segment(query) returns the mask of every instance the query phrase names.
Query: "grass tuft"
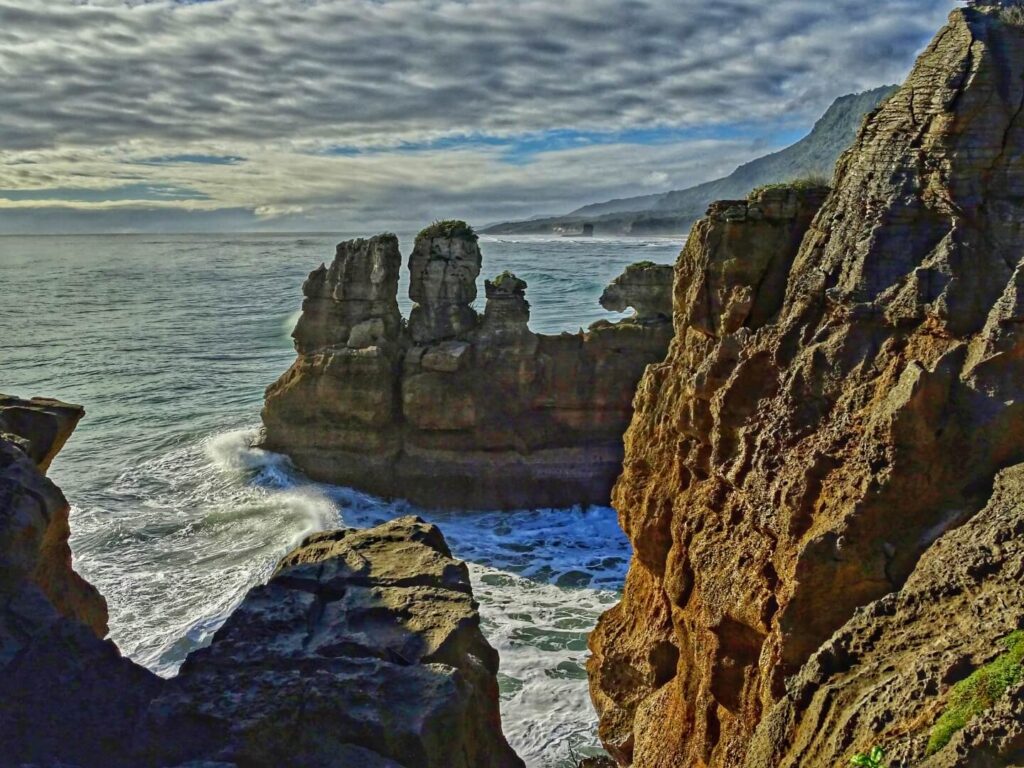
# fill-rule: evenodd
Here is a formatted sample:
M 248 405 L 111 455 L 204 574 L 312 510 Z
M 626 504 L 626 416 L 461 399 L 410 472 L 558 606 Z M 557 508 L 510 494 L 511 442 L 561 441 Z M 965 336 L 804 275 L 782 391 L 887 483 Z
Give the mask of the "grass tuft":
M 1024 631 L 1016 631 L 1001 641 L 1007 650 L 992 662 L 978 669 L 965 679 L 954 685 L 950 692 L 945 710 L 931 731 L 926 753 L 932 755 L 947 745 L 955 734 L 964 727 L 975 717 L 992 707 L 1008 688 L 1022 679 L 1022 664 L 1024 660 Z

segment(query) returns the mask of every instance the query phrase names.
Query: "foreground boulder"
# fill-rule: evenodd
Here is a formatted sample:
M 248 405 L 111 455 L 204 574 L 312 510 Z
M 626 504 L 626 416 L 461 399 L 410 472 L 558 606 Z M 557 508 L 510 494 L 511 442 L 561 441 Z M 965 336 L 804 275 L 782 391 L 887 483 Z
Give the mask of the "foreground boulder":
M 906 85 L 869 117 L 855 145 L 839 162 L 833 190 L 814 218 L 768 216 L 743 205 L 722 205 L 694 230 L 677 266 L 675 338 L 665 364 L 650 367 L 638 391 L 623 472 L 613 498 L 635 550 L 622 602 L 602 619 L 592 639 L 591 685 L 605 743 L 623 765 L 739 767 L 747 761 L 756 732 L 766 755 L 782 754 L 794 766 L 833 766 L 844 749 L 867 745 L 866 723 L 846 733 L 844 704 L 815 699 L 810 681 L 788 701 L 796 711 L 762 726 L 769 731 L 796 722 L 796 741 L 821 728 L 816 744 L 835 743 L 835 750 L 789 751 L 784 734 L 758 732 L 763 720 L 787 694 L 787 682 L 861 608 L 904 586 L 924 553 L 945 532 L 969 522 L 986 504 L 999 470 L 1024 461 L 1024 194 L 1024 30 L 997 9 L 959 9 L 916 65 Z M 889 737 L 918 743 L 937 724 L 946 685 L 985 658 L 965 644 L 965 662 L 922 701 L 918 718 L 903 721 L 914 735 Z M 938 625 L 923 617 L 935 637 L 969 632 L 965 624 Z M 904 692 L 878 690 L 898 712 Z M 1003 766 L 1017 758 L 997 757 L 963 764 Z M 952 742 L 929 758 L 937 766 L 957 747 Z M 800 714 L 806 706 L 820 706 L 825 722 Z M 871 719 L 882 740 L 888 724 L 882 715 Z M 824 684 L 835 669 L 806 674 Z M 1021 616 L 1019 600 L 1006 613 Z M 1002 616 L 992 635 L 1008 628 Z
M 497 680 L 498 655 L 483 637 L 466 566 L 453 559 L 439 530 L 414 518 L 398 520 L 368 531 L 344 530 L 314 535 L 282 561 L 268 584 L 253 589 L 207 648 L 190 655 L 177 678 L 163 680 L 121 656 L 106 634 L 106 609 L 101 597 L 71 569 L 67 538 L 67 503 L 33 458 L 48 461 L 84 412 L 61 403 L 0 398 L 3 407 L 17 409 L 16 420 L 0 412 L 5 434 L 0 440 L 0 766 L 74 766 L 78 768 L 161 768 L 180 765 L 259 768 L 442 768 L 518 768 L 522 765 L 501 734 Z
M 263 416 L 266 448 L 287 454 L 301 470 L 314 478 L 432 507 L 469 508 L 535 508 L 607 503 L 623 458 L 622 435 L 631 418 L 634 390 L 646 366 L 663 358 L 671 333 L 671 268 L 645 264 L 631 269 L 611 287 L 605 303 L 618 311 L 634 306 L 637 315 L 619 323 L 597 322 L 587 333 L 546 335 L 531 332 L 525 282 L 509 272 L 485 283 L 486 302 L 482 316 L 471 307 L 482 260 L 476 236 L 463 222 L 440 222 L 418 235 L 410 260 L 410 296 L 416 303 L 405 328 L 393 319 L 400 260 L 397 238 L 389 235 L 339 244 L 334 264 L 314 271 L 304 285 L 303 313 L 294 333 L 299 358 L 267 392 Z M 375 321 L 364 296 L 389 309 L 386 322 Z M 355 319 L 373 323 L 372 332 L 356 333 Z
M 177 739 L 162 741 L 162 765 L 199 759 L 225 761 L 247 766 L 405 766 L 409 768 L 513 768 L 523 765 L 501 735 L 496 676 L 499 657 L 483 637 L 466 566 L 453 560 L 439 529 L 414 518 L 404 518 L 367 531 L 346 530 L 314 535 L 283 560 L 267 585 L 253 589 L 207 648 L 194 653 L 151 706 L 146 726 L 151 734 L 176 733 Z

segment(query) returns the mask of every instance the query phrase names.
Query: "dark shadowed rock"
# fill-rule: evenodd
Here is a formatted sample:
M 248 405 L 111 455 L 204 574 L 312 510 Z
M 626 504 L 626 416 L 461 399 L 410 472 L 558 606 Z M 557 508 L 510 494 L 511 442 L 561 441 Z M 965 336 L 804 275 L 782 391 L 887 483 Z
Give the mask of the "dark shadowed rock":
M 150 710 L 149 731 L 178 735 L 164 745 L 163 760 L 222 759 L 248 766 L 403 766 L 407 768 L 513 768 L 522 765 L 501 735 L 496 674 L 499 659 L 482 635 L 465 564 L 453 560 L 439 530 L 415 518 L 404 518 L 367 531 L 340 531 L 313 536 L 283 560 L 267 585 L 253 589 L 208 647 L 193 654 Z
M 26 401 L 4 396 L 0 400 L 0 572 L 0 765 L 17 765 L 34 762 L 48 767 L 61 761 L 84 768 L 128 768 L 133 766 L 130 747 L 137 718 L 160 685 L 156 676 L 124 659 L 111 641 L 102 640 L 108 630 L 105 600 L 71 568 L 67 500 L 42 472 L 71 433 L 84 411 L 79 407 L 42 399 Z

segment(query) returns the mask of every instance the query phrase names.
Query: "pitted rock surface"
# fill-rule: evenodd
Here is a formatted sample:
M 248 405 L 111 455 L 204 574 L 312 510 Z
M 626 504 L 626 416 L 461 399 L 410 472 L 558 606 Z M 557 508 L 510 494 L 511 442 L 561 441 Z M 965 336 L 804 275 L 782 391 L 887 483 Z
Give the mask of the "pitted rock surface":
M 921 556 L 942 532 L 970 520 L 984 505 L 998 470 L 1024 460 L 1024 339 L 1021 335 L 1024 217 L 1024 29 L 977 10 L 956 10 L 899 91 L 868 118 L 854 147 L 840 159 L 832 191 L 811 224 L 750 215 L 749 206 L 727 205 L 695 228 L 677 266 L 676 337 L 665 364 L 651 367 L 639 388 L 623 473 L 613 499 L 636 551 L 621 604 L 605 616 L 592 639 L 591 686 L 604 741 L 622 763 L 640 766 L 742 766 L 760 719 L 785 695 L 785 683 L 856 610 L 903 586 Z M 763 282 L 751 282 L 746 266 L 757 262 Z M 746 237 L 768 226 L 778 240 Z

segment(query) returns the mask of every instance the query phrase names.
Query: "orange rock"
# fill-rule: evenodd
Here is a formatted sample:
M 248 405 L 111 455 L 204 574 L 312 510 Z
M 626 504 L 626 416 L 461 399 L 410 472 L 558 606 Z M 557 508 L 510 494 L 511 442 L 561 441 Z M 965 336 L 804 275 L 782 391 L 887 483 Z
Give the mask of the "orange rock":
M 604 618 L 593 638 L 592 689 L 604 740 L 624 764 L 643 766 L 742 766 L 755 727 L 784 693 L 784 683 L 857 609 L 902 586 L 925 550 L 946 530 L 967 521 L 984 505 L 998 469 L 1024 460 L 1024 280 L 1024 30 L 989 12 L 959 9 L 916 65 L 905 86 L 869 117 L 854 146 L 838 163 L 834 190 L 807 229 L 816 202 L 793 191 L 785 203 L 759 199 L 716 207 L 694 230 L 676 268 L 675 339 L 665 364 L 651 368 L 639 387 L 623 472 L 613 499 L 636 550 L 623 602 Z M 675 674 L 652 678 L 649 660 L 670 642 L 678 654 Z

